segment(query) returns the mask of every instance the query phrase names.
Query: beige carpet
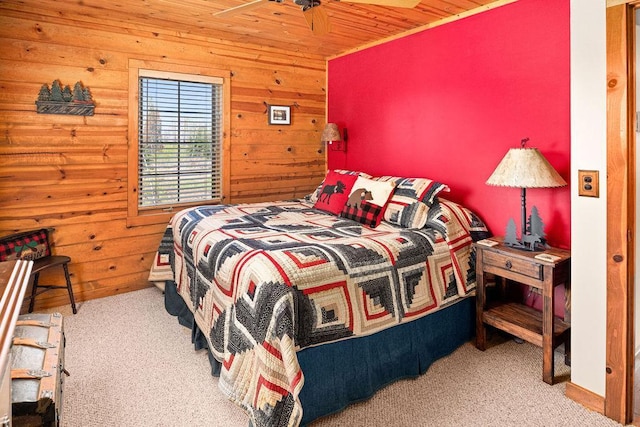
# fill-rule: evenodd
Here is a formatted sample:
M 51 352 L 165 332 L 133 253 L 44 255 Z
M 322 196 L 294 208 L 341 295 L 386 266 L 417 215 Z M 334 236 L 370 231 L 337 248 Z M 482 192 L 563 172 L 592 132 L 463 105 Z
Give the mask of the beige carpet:
M 69 305 L 57 308 L 64 316 L 67 341 L 65 366 L 71 374 L 64 386 L 62 427 L 113 426 L 172 426 L 247 427 L 248 419 L 242 410 L 222 397 L 215 378 L 211 377 L 206 351 L 194 352 L 189 332 L 164 310 L 162 294 L 156 287 L 112 297 L 80 303 L 78 314 L 72 315 Z M 469 343 L 432 365 L 426 374 L 416 379 L 399 381 L 381 390 L 370 400 L 352 405 L 344 411 L 313 423 L 312 427 L 351 426 L 621 426 L 616 422 L 588 410 L 564 396 L 565 383 L 550 386 L 541 381 L 542 352 L 538 347 L 507 340 L 482 352 Z M 556 371 L 566 376 L 570 371 L 561 363 L 562 357 L 557 357 Z

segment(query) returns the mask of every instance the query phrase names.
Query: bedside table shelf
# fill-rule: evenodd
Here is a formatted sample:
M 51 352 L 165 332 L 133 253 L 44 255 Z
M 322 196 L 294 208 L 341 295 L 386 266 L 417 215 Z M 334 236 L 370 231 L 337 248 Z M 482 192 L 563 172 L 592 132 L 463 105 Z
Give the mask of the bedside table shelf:
M 486 349 L 486 327 L 491 326 L 541 347 L 543 351 L 543 379 L 546 383 L 553 384 L 554 378 L 554 350 L 559 344 L 565 343 L 565 364 L 570 362 L 570 253 L 565 250 L 551 248 L 543 253 L 552 254 L 553 258 L 544 259 L 536 258 L 542 251 L 524 251 L 505 246 L 500 238 L 491 238 L 499 243 L 493 247 L 480 244 L 474 244 L 476 251 L 476 278 L 477 282 L 476 301 L 476 347 L 481 350 Z M 504 291 L 508 283 L 518 283 L 538 289 L 543 299 L 542 312 L 520 303 L 504 300 Z M 554 287 L 563 284 L 565 288 L 565 311 L 564 320 L 554 316 Z M 502 297 L 487 302 L 487 275 L 493 275 L 501 283 Z
M 491 305 L 483 313 L 483 322 L 540 347 L 543 347 L 542 313 L 530 307 L 517 303 L 509 302 L 504 304 Z M 555 318 L 553 338 L 554 342 L 553 348 L 557 347 L 564 339 L 564 335 L 570 328 L 570 324 Z

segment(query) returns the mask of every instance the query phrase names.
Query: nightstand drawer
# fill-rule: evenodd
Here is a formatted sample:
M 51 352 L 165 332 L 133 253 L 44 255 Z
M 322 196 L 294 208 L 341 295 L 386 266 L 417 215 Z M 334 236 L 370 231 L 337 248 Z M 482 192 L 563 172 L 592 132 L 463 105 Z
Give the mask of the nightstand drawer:
M 502 270 L 536 279 L 537 280 L 543 280 L 543 266 L 539 263 L 534 262 L 510 256 L 509 254 L 497 253 L 491 251 L 485 250 L 483 255 L 484 259 L 483 261 L 485 265 L 492 266 Z

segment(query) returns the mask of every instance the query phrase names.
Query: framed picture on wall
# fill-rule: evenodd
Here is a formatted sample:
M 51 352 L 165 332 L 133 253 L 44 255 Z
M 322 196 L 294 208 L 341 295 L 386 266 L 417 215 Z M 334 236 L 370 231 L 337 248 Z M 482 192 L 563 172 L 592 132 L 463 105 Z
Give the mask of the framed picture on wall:
M 291 115 L 290 106 L 285 106 L 269 105 L 268 112 L 268 123 L 271 125 L 291 125 Z

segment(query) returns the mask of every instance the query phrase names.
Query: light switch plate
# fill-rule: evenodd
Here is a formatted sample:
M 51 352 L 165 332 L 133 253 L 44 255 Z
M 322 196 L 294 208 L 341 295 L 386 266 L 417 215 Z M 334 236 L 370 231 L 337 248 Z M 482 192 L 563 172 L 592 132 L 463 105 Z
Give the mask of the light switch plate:
M 599 197 L 599 171 L 595 170 L 579 170 L 578 173 L 579 196 L 590 197 Z

